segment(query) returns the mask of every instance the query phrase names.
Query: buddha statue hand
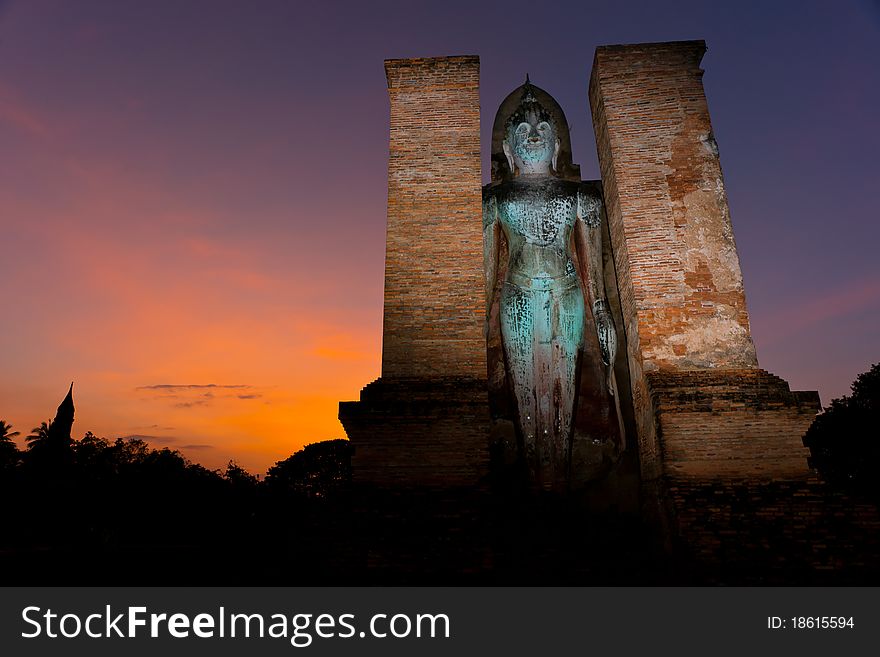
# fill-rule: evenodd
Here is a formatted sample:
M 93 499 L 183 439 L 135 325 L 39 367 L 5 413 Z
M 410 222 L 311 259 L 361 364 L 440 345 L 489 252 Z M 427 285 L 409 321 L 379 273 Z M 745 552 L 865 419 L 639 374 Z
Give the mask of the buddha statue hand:
M 593 305 L 593 310 L 603 363 L 608 367 L 612 367 L 616 354 L 617 348 L 617 338 L 614 323 L 606 301 L 602 299 L 596 301 Z

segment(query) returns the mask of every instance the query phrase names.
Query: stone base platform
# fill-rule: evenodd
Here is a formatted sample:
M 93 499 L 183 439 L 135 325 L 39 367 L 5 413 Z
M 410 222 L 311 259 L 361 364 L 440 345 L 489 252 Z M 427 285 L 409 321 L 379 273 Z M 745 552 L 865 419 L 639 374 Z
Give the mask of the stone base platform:
M 748 369 L 649 372 L 648 378 L 663 464 L 662 478 L 646 485 L 645 493 L 666 515 L 660 530 L 678 565 L 676 579 L 711 584 L 854 583 L 861 577 L 877 577 L 870 563 L 880 552 L 877 532 L 880 522 L 875 504 L 827 487 L 810 468 L 803 437 L 821 407 L 818 392 L 791 391 L 786 381 L 758 368 Z
M 760 369 L 736 369 L 738 370 L 658 371 L 647 373 L 657 425 L 664 474 L 671 477 L 778 479 L 810 475 L 808 462 L 809 452 L 801 440 L 820 409 L 818 392 L 792 391 L 784 380 Z
M 430 378 L 380 378 L 363 388 L 358 402 L 340 402 L 339 417 L 354 448 L 352 463 L 354 483 L 384 487 L 416 487 L 421 488 L 465 486 L 475 486 L 488 475 L 489 461 L 488 445 L 490 418 L 486 380 L 466 377 Z

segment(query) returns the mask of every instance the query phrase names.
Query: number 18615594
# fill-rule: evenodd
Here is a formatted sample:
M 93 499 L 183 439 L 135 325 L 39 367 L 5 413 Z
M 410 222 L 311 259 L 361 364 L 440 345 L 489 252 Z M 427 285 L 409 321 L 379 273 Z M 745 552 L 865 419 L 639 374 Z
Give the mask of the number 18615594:
M 854 629 L 854 617 L 836 616 L 794 616 L 785 618 L 777 616 L 769 616 L 767 619 L 767 625 L 768 629 Z

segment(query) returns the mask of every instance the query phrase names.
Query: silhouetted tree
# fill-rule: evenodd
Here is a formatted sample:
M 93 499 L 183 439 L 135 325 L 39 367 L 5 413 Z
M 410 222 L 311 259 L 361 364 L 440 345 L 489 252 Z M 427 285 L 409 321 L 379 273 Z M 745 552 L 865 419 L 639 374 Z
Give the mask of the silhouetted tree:
M 148 445 L 144 440 L 131 438 L 127 439 L 117 438 L 110 448 L 113 460 L 116 465 L 122 467 L 139 465 L 145 461 L 150 450 Z
M 51 419 L 48 422 L 44 421 L 39 426 L 32 429 L 30 434 L 26 437 L 27 447 L 28 450 L 39 450 L 45 447 L 48 443 L 51 425 Z
M 89 481 L 90 485 L 94 486 L 97 482 L 105 480 L 112 476 L 115 471 L 110 445 L 107 440 L 98 437 L 89 431 L 80 440 L 73 443 L 74 460 L 81 476 Z
M 43 476 L 52 477 L 58 474 L 58 468 L 66 468 L 72 461 L 72 441 L 54 428 L 55 422 L 50 420 L 31 430 L 30 434 L 26 438 L 27 450 L 23 455 L 24 462 L 36 471 L 42 471 Z
M 225 540 L 229 543 L 243 544 L 252 538 L 250 534 L 257 516 L 262 489 L 259 478 L 251 474 L 230 459 L 223 474 L 226 491 L 224 505 L 226 514 L 224 526 L 227 533 Z
M 96 436 L 89 430 L 80 440 L 75 442 L 73 447 L 77 455 L 78 462 L 88 461 L 105 452 L 110 446 L 107 440 Z
M 267 471 L 265 482 L 270 488 L 283 489 L 296 495 L 311 499 L 324 499 L 332 497 L 345 491 L 351 482 L 351 445 L 348 440 L 338 439 L 310 444 L 287 459 L 278 462 Z
M 15 553 L 26 561 L 22 571 L 39 572 L 52 581 L 83 577 L 88 568 L 129 569 L 133 559 L 139 559 L 144 575 L 166 573 L 170 563 L 190 563 L 193 571 L 215 572 L 233 562 L 270 565 L 272 559 L 286 560 L 293 572 L 314 572 L 314 564 L 346 540 L 339 539 L 349 527 L 345 492 L 351 479 L 350 444 L 345 439 L 313 444 L 275 465 L 262 481 L 231 460 L 223 470 L 209 470 L 169 448 L 155 449 L 141 439 L 104 439 L 90 432 L 72 441 L 73 408 L 72 387 L 53 419 L 36 426 L 27 439 L 28 449 L 18 454 L 11 425 L 0 421 L 0 460 L 7 449 L 13 454 L 8 476 L 0 476 L 0 491 L 6 500 L 24 499 L 27 503 L 0 505 L 0 551 Z M 239 570 L 239 576 L 251 571 L 252 566 Z
M 0 471 L 7 473 L 15 468 L 19 460 L 19 451 L 13 439 L 16 436 L 20 435 L 20 432 L 14 431 L 12 425 L 0 419 Z
M 0 443 L 7 442 L 12 442 L 12 439 L 20 434 L 20 432 L 11 430 L 13 429 L 12 425 L 3 420 L 0 420 Z
M 223 475 L 224 479 L 228 482 L 235 488 L 255 488 L 259 483 L 259 479 L 231 460 L 230 460 Z
M 811 449 L 811 463 L 830 484 L 854 489 L 880 498 L 880 481 L 877 476 L 880 465 L 880 364 L 874 364 L 869 371 L 859 375 L 851 387 L 852 394 L 832 401 L 830 407 L 817 417 L 804 438 L 804 444 Z

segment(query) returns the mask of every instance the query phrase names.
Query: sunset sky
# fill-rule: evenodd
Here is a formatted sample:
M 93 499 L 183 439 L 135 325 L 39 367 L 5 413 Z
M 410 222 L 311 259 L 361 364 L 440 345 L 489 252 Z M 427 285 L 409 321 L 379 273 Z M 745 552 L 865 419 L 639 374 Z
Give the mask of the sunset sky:
M 854 377 L 880 359 L 880 198 L 880 5 L 876 2 L 497 2 L 253 2 L 0 0 L 0 345 L 0 416 L 23 433 L 52 417 L 70 382 L 75 380 L 76 439 L 88 430 L 105 437 L 138 435 L 213 468 L 232 460 L 257 473 L 306 444 L 345 435 L 336 418 L 338 401 L 356 399 L 360 388 L 380 375 L 388 115 L 384 58 L 469 54 L 480 55 L 484 161 L 495 108 L 526 76 L 559 99 L 572 126 L 573 151 L 586 179 L 599 177 L 585 88 L 596 45 L 705 38 L 704 81 L 724 172 L 760 364 L 798 389 L 818 389 L 824 403 L 845 393 Z

